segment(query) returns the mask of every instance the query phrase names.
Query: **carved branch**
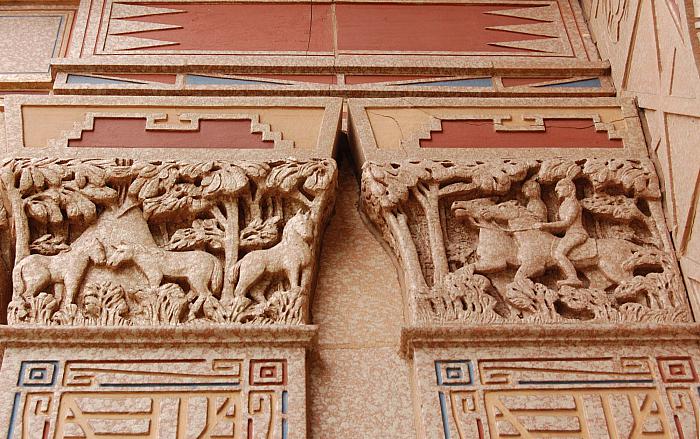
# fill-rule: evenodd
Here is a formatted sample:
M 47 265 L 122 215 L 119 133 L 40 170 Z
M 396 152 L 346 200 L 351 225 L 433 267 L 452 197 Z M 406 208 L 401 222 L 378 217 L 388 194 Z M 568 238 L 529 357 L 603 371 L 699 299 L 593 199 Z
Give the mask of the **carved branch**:
M 362 183 L 363 208 L 391 246 L 400 262 L 410 302 L 416 306 L 413 318 L 420 321 L 462 321 L 475 323 L 508 322 L 556 322 L 574 320 L 679 322 L 691 319 L 687 299 L 663 225 L 663 218 L 658 199 L 658 181 L 650 163 L 644 160 L 590 159 L 575 161 L 555 158 L 546 160 L 518 162 L 503 160 L 443 164 L 436 162 L 367 163 L 363 168 Z M 423 215 L 405 215 L 400 211 L 411 208 L 412 202 L 422 207 Z M 421 274 L 433 267 L 433 282 L 429 287 Z M 453 203 L 449 214 L 441 205 L 447 198 Z M 449 242 L 445 243 L 443 230 L 450 229 Z M 563 230 L 559 236 L 549 232 L 556 227 Z M 593 219 L 584 221 L 582 210 Z M 664 300 L 669 294 L 678 300 Z
M 227 161 L 206 162 L 93 160 L 77 159 L 18 159 L 5 163 L 0 172 L 0 178 L 14 223 L 15 267 L 13 271 L 13 297 L 7 313 L 11 323 L 82 325 L 176 324 L 198 322 L 266 324 L 308 322 L 308 303 L 322 228 L 330 213 L 337 174 L 335 163 L 330 160 L 278 160 L 265 162 Z M 267 211 L 259 209 L 262 198 L 272 197 Z M 165 279 L 178 279 L 181 285 L 163 283 Z M 243 231 L 247 238 L 245 247 L 240 246 Z M 251 184 L 255 185 L 256 197 L 252 197 Z M 268 180 L 268 174 L 280 176 Z

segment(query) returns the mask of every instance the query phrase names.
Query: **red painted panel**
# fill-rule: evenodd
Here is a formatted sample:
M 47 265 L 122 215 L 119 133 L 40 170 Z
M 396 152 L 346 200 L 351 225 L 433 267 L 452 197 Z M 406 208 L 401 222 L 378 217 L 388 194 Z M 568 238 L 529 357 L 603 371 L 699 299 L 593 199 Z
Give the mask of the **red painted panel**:
M 253 76 L 249 76 L 250 79 L 255 80 L 256 78 L 277 79 L 292 81 L 326 84 L 336 84 L 337 79 L 336 75 L 301 75 L 269 74 L 257 74 Z
M 481 121 L 477 120 L 450 120 L 442 121 L 442 132 L 431 132 L 431 139 L 419 141 L 422 148 L 587 148 L 620 148 L 624 145 L 621 140 L 610 140 L 606 131 L 596 132 L 592 119 L 571 119 L 545 119 L 545 131 L 510 132 L 506 131 L 495 131 L 492 120 Z
M 179 10 L 185 12 L 132 18 L 129 20 L 153 23 L 180 25 L 183 29 L 158 30 L 125 34 L 136 37 L 175 42 L 175 45 L 165 47 L 170 50 L 247 51 L 333 51 L 331 6 L 327 4 L 310 6 L 310 3 L 209 3 L 148 3 L 141 5 Z M 163 48 L 153 47 L 155 51 Z
M 436 75 L 416 75 L 412 76 L 408 75 L 345 75 L 345 83 L 351 85 L 358 84 L 362 84 L 383 82 L 396 81 L 404 81 L 418 79 L 436 78 Z
M 176 75 L 160 74 L 108 74 L 104 76 L 126 79 L 131 79 L 139 81 L 147 81 L 163 83 L 170 84 L 175 84 L 176 80 Z
M 511 87 L 527 85 L 535 84 L 552 81 L 564 80 L 569 78 L 545 77 L 530 77 L 526 78 L 508 77 L 503 77 L 502 82 L 505 87 Z
M 271 149 L 275 144 L 271 141 L 263 141 L 260 133 L 250 134 L 251 120 L 200 120 L 199 131 L 191 131 L 145 130 L 145 119 L 117 118 L 96 118 L 94 122 L 94 129 L 90 131 L 83 131 L 81 140 L 69 140 L 68 147 L 123 147 L 146 148 L 214 148 L 249 149 Z
M 486 29 L 486 27 L 520 24 L 533 24 L 539 21 L 529 19 L 492 15 L 486 14 L 490 12 L 528 6 L 461 4 L 448 5 L 404 4 L 394 4 L 340 3 L 336 5 L 338 50 L 403 51 L 492 52 L 528 52 L 527 50 L 496 47 L 488 43 L 542 39 L 546 37 L 513 32 Z

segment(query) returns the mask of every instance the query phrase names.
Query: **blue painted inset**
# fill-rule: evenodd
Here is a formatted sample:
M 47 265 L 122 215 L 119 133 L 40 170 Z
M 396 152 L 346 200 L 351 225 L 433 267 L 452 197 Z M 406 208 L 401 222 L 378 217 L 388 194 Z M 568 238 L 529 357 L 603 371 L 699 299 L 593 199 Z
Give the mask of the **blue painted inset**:
M 288 435 L 288 422 L 286 418 L 283 418 L 282 421 L 282 439 L 287 439 Z
M 435 368 L 437 383 L 438 385 L 447 386 L 464 386 L 473 384 L 473 368 L 470 360 L 446 360 L 442 361 L 435 361 Z M 441 366 L 446 364 L 445 371 L 445 376 L 443 376 Z M 463 372 L 465 364 L 468 376 L 464 376 Z M 447 382 L 447 380 L 457 380 L 454 382 Z M 451 367 L 447 365 L 456 365 Z
M 591 79 L 583 80 L 561 83 L 544 85 L 540 86 L 535 87 L 548 88 L 555 87 L 578 88 L 601 88 L 601 81 L 597 78 L 593 78 Z
M 443 428 L 444 434 L 445 439 L 450 439 L 449 426 L 449 421 L 447 412 L 447 408 L 445 395 L 443 392 L 439 392 L 439 398 L 441 414 L 443 424 Z
M 13 405 L 10 420 L 10 424 L 8 430 L 7 439 L 12 439 L 14 432 L 15 424 L 17 416 L 19 409 L 19 404 L 21 395 L 18 391 L 17 393 L 15 393 Z
M 32 360 L 30 361 L 22 361 L 20 368 L 17 384 L 17 386 L 28 387 L 49 387 L 55 385 L 59 369 L 58 361 L 50 361 Z M 29 372 L 28 379 L 33 380 L 38 379 L 43 380 L 47 379 L 47 373 L 50 373 L 51 380 L 50 383 L 41 383 L 25 382 L 25 371 L 33 365 L 38 365 L 48 365 L 52 369 L 44 368 L 30 369 Z M 40 377 L 35 376 L 36 371 L 39 371 Z
M 493 86 L 491 78 L 473 78 L 469 79 L 465 79 L 449 80 L 429 82 L 420 82 L 404 84 L 399 85 L 406 86 L 419 86 L 423 87 L 434 86 L 462 87 L 491 87 Z
M 83 75 L 69 74 L 66 79 L 66 83 L 71 84 L 80 84 L 103 85 L 138 85 L 143 83 L 136 81 L 121 80 L 91 76 Z
M 579 380 L 581 381 L 574 380 L 570 381 L 564 380 L 553 380 L 549 381 L 545 380 L 541 381 L 535 380 L 526 380 L 518 381 L 519 384 L 526 385 L 536 384 L 543 385 L 554 385 L 558 384 L 573 385 L 582 384 L 580 385 L 595 384 L 644 384 L 653 383 L 653 379 L 641 379 L 637 380 Z
M 193 388 L 204 387 L 237 387 L 241 384 L 238 382 L 212 382 L 208 383 L 102 383 L 98 386 L 103 387 L 126 388 L 153 387 L 189 387 Z
M 288 393 L 286 390 L 282 392 L 282 413 L 285 414 L 287 413 L 288 403 Z
M 186 77 L 186 84 L 191 85 L 270 85 L 283 86 L 287 84 L 280 84 L 282 83 L 264 81 L 229 78 L 215 77 L 189 74 Z

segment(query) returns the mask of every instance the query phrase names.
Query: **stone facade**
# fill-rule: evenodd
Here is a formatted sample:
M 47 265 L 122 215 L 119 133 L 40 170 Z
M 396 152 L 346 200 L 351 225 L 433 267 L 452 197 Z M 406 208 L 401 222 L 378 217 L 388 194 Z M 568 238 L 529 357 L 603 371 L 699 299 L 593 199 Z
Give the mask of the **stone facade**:
M 9 439 L 118 438 L 336 438 L 356 437 L 474 439 L 561 437 L 628 439 L 697 437 L 700 431 L 700 347 L 700 244 L 696 219 L 700 203 L 700 164 L 693 148 L 700 132 L 700 5 L 689 0 L 461 0 L 445 3 L 396 0 L 383 2 L 76 0 L 49 2 L 25 0 L 0 5 L 0 434 Z

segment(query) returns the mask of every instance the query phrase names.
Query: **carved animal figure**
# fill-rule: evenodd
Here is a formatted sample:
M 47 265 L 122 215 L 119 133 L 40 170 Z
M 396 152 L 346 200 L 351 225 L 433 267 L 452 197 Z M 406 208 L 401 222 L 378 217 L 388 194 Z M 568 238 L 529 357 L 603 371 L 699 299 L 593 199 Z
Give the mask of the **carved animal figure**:
M 23 296 L 29 298 L 37 295 L 49 286 L 53 285 L 55 289 L 55 295 L 58 300 L 62 295 L 63 307 L 72 303 L 90 262 L 97 264 L 104 264 L 106 256 L 103 244 L 93 237 L 83 240 L 79 239 L 74 242 L 69 250 L 50 256 L 38 254 L 33 254 L 24 258 L 15 265 L 12 275 L 14 288 L 13 293 L 13 300 Z M 64 291 L 57 290 L 59 286 Z
M 132 262 L 145 276 L 151 288 L 156 288 L 160 286 L 164 277 L 186 280 L 190 288 L 188 296 L 190 300 L 196 295 L 197 299 L 189 311 L 189 320 L 194 319 L 196 314 L 201 308 L 206 298 L 221 290 L 223 279 L 221 263 L 216 257 L 203 251 L 186 251 L 178 252 L 165 250 L 158 247 L 129 243 L 120 243 L 107 259 L 107 266 L 116 267 L 128 261 Z
M 309 212 L 305 213 L 298 212 L 285 225 L 280 242 L 269 249 L 251 251 L 234 265 L 234 276 L 240 277 L 234 291 L 234 296 L 243 297 L 256 282 L 264 275 L 272 275 L 284 273 L 288 280 L 291 288 L 296 288 L 305 285 L 305 279 L 303 279 L 303 269 L 310 264 L 312 257 L 310 242 L 313 237 L 313 226 Z M 265 302 L 264 291 L 251 291 L 252 297 L 260 303 Z
M 484 200 L 472 200 L 464 202 L 460 201 L 453 203 L 452 208 L 456 216 L 467 220 L 480 229 L 477 249 L 478 260 L 475 266 L 475 272 L 492 273 L 504 270 L 508 266 L 518 267 L 513 281 L 531 278 L 543 274 L 547 268 L 557 267 L 556 250 L 561 239 L 547 231 L 525 227 L 513 227 L 516 218 L 522 219 L 521 212 L 512 204 L 495 206 Z M 590 238 L 572 250 L 567 256 L 576 269 L 586 269 L 592 288 L 604 289 L 613 284 L 619 284 L 625 280 L 633 277 L 633 267 L 622 264 L 642 247 L 622 239 L 612 238 L 595 239 Z M 495 221 L 485 224 L 483 220 L 491 221 L 495 219 L 508 221 L 508 227 L 501 227 Z

